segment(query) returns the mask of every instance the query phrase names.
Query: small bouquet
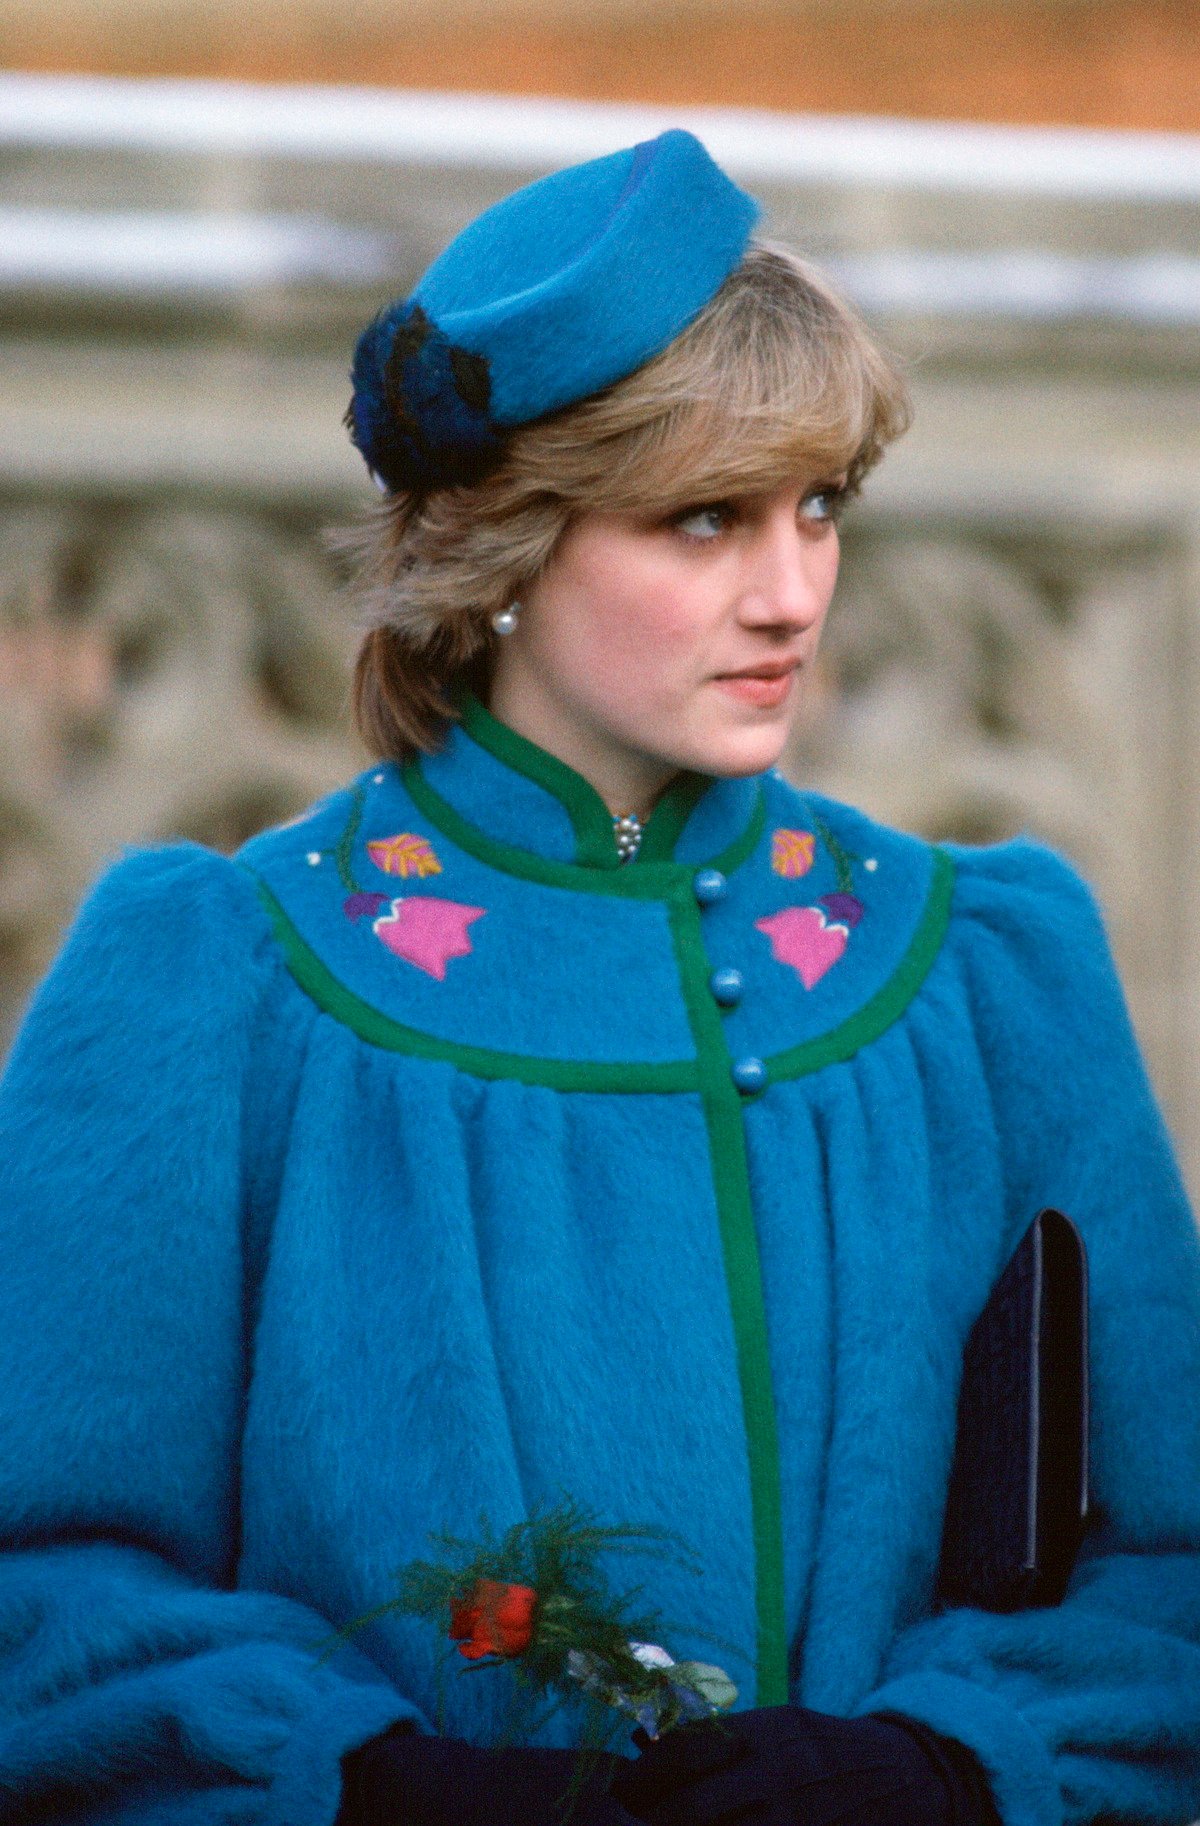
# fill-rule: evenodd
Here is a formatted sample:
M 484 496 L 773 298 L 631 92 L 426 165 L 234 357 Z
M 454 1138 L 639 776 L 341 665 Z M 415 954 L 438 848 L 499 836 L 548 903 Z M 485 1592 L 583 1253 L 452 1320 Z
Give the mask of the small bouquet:
M 679 1724 L 719 1715 L 734 1703 L 738 1691 L 721 1668 L 694 1660 L 677 1661 L 651 1638 L 660 1632 L 657 1618 L 638 1617 L 631 1611 L 637 1592 L 616 1596 L 609 1591 L 598 1564 L 603 1552 L 637 1553 L 673 1540 L 661 1531 L 629 1526 L 601 1526 L 593 1514 L 568 1500 L 513 1526 L 496 1540 L 486 1527 L 480 1544 L 445 1535 L 433 1537 L 448 1557 L 440 1561 L 415 1560 L 400 1570 L 398 1596 L 347 1627 L 350 1631 L 387 1612 L 421 1616 L 441 1625 L 467 1667 L 508 1667 L 516 1679 L 520 1712 L 578 1702 L 584 1709 L 583 1744 L 601 1748 L 623 1715 L 653 1739 Z

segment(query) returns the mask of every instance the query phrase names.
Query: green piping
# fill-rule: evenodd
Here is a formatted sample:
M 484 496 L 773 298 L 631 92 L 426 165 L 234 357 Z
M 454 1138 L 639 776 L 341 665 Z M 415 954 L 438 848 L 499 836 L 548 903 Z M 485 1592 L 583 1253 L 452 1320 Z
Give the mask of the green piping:
M 759 1706 L 785 1704 L 789 1697 L 780 1467 L 764 1300 L 746 1154 L 741 1095 L 734 1085 L 721 1014 L 708 988 L 709 963 L 704 949 L 700 913 L 690 892 L 673 895 L 669 912 L 683 994 L 696 1044 L 701 1098 L 706 1120 L 747 1439 L 755 1568 L 757 1635 L 757 1702 Z
M 764 790 L 760 781 L 757 791 L 755 806 L 744 830 L 726 849 L 708 863 L 693 865 L 679 865 L 687 868 L 689 879 L 698 867 L 713 867 L 728 876 L 748 860 L 762 839 L 766 823 L 766 799 Z
M 534 1055 L 508 1054 L 440 1038 L 395 1021 L 348 990 L 306 944 L 264 882 L 250 870 L 295 979 L 317 1004 L 369 1042 L 390 1050 L 445 1060 L 469 1073 L 490 1078 L 508 1078 L 563 1089 L 666 1092 L 700 1089 L 700 1071 L 694 1061 L 632 1062 L 563 1061 Z M 769 1083 L 785 1081 L 845 1060 L 883 1033 L 900 1016 L 919 989 L 938 952 L 948 925 L 955 867 L 947 852 L 934 848 L 932 879 L 923 914 L 907 951 L 887 983 L 857 1012 L 828 1033 L 765 1058 Z
M 697 865 L 658 860 L 612 868 L 595 869 L 547 858 L 495 839 L 468 821 L 436 791 L 413 759 L 404 766 L 403 781 L 418 810 L 461 849 L 503 872 L 549 885 L 588 892 L 644 899 L 666 899 L 681 879 L 689 882 Z M 710 865 L 729 873 L 747 859 L 762 835 L 766 816 L 765 799 L 760 783 L 755 809 L 743 833 Z
M 673 781 L 656 806 L 644 828 L 639 848 L 631 866 L 637 867 L 660 861 L 674 859 L 674 848 L 692 812 L 704 793 L 713 784 L 712 777 L 688 771 Z
M 688 770 L 680 774 L 666 789 L 645 825 L 641 844 L 632 864 L 622 865 L 615 842 L 612 814 L 591 783 L 574 769 L 497 719 L 472 692 L 463 690 L 456 699 L 463 728 L 474 741 L 502 763 L 558 798 L 570 818 L 576 841 L 575 866 L 609 871 L 673 860 L 674 847 L 699 799 L 712 783 L 712 777 Z
M 922 915 L 908 949 L 890 978 L 861 1008 L 829 1032 L 765 1059 L 769 1082 L 777 1082 L 806 1074 L 847 1059 L 886 1030 L 897 1019 L 919 989 L 940 948 L 948 925 L 955 878 L 955 866 L 947 851 L 934 846 L 931 879 Z
M 471 1074 L 491 1079 L 509 1079 L 565 1091 L 660 1093 L 695 1091 L 700 1081 L 694 1060 L 632 1063 L 564 1060 L 506 1053 L 434 1036 L 396 1021 L 346 989 L 308 946 L 264 881 L 252 875 L 294 979 L 316 1004 L 368 1042 L 389 1050 L 448 1062 Z
M 473 693 L 463 691 L 459 700 L 462 726 L 470 737 L 499 761 L 552 794 L 565 808 L 576 835 L 576 866 L 613 870 L 621 866 L 614 836 L 611 814 L 598 792 L 585 777 L 496 718 Z
M 588 869 L 577 864 L 557 861 L 494 839 L 464 818 L 431 785 L 415 760 L 404 765 L 404 784 L 418 809 L 446 836 L 465 852 L 506 873 L 550 885 L 604 894 L 625 895 L 640 898 L 664 897 L 676 864 L 656 864 L 637 872 L 631 867 Z

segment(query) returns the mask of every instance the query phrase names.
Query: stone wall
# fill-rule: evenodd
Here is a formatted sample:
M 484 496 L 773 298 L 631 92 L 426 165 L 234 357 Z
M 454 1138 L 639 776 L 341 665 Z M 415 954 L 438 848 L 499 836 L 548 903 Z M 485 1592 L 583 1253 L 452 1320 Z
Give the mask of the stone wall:
M 1102 897 L 1135 1017 L 1194 1187 L 1200 1189 L 1200 850 L 1193 831 L 1200 809 L 1200 283 L 1200 142 L 810 121 L 795 117 L 453 97 L 0 79 L 0 935 L 0 1024 L 7 1033 L 84 886 L 123 843 L 187 835 L 230 849 L 255 827 L 290 814 L 362 763 L 345 710 L 353 628 L 319 532 L 372 496 L 340 424 L 353 334 L 477 209 L 528 177 L 682 121 L 769 206 L 768 225 L 831 266 L 909 363 L 918 418 L 847 521 L 843 579 L 790 763 L 796 776 L 928 835 L 988 839 L 1027 829 L 1075 857 Z

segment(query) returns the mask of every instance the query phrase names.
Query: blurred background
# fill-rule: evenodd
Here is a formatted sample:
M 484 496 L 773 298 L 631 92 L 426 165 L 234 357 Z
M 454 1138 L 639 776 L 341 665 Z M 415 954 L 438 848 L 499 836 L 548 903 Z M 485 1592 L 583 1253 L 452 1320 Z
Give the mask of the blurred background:
M 373 491 L 341 425 L 354 335 L 481 207 L 539 174 L 682 123 L 766 206 L 766 228 L 825 263 L 908 366 L 918 417 L 847 518 L 843 578 L 789 767 L 795 777 L 929 836 L 987 840 L 1027 830 L 1071 854 L 1101 895 L 1136 1023 L 1195 1193 L 1200 1195 L 1200 236 L 1200 29 L 1195 0 L 505 0 L 73 0 L 7 0 L 0 31 L 0 1052 L 87 883 L 125 843 L 186 835 L 228 849 L 362 766 L 346 710 L 354 631 L 320 530 L 350 520 Z

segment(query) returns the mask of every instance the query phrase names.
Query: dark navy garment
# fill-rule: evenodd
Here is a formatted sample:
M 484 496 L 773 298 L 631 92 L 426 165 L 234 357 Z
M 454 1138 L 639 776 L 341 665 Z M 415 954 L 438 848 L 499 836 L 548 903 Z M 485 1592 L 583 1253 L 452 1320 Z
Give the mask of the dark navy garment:
M 136 851 L 114 864 L 87 900 L 16 1041 L 0 1099 L 0 1796 L 94 1826 L 333 1826 L 343 1755 L 402 1719 L 486 1746 L 498 1740 L 507 1700 L 494 1673 L 439 1674 L 443 1648 L 431 1626 L 385 1614 L 329 1652 L 333 1632 L 388 1601 L 396 1568 L 429 1550 L 430 1532 L 502 1528 L 566 1492 L 610 1521 L 662 1526 L 687 1542 L 698 1570 L 666 1557 L 636 1571 L 671 1652 L 725 1665 L 745 1710 L 786 1700 L 840 1718 L 891 1710 L 969 1748 L 987 1774 L 1004 1826 L 1180 1826 L 1200 1813 L 1200 1241 L 1133 1036 L 1096 905 L 1075 871 L 1040 844 L 935 847 L 779 778 L 677 780 L 651 818 L 636 861 L 620 864 L 606 808 L 581 778 L 471 706 L 441 752 L 406 770 L 384 763 L 228 859 L 191 843 Z M 1005 1616 L 932 1604 L 964 1339 L 1017 1240 L 1045 1204 L 1065 1209 L 1085 1235 L 1092 1277 L 1094 1520 L 1062 1606 Z M 573 1728 L 561 1717 L 537 1741 L 566 1746 Z
M 604 1754 L 581 1765 L 577 1752 L 518 1747 L 491 1750 L 394 1726 L 343 1758 L 344 1790 L 336 1826 L 550 1826 L 567 1817 L 578 1826 L 740 1826 L 996 1826 L 997 1818 L 982 1771 L 971 1752 L 911 1719 L 873 1717 L 844 1720 L 786 1705 L 737 1715 L 737 1721 L 669 1733 L 652 1746 L 641 1734 L 637 1759 Z

